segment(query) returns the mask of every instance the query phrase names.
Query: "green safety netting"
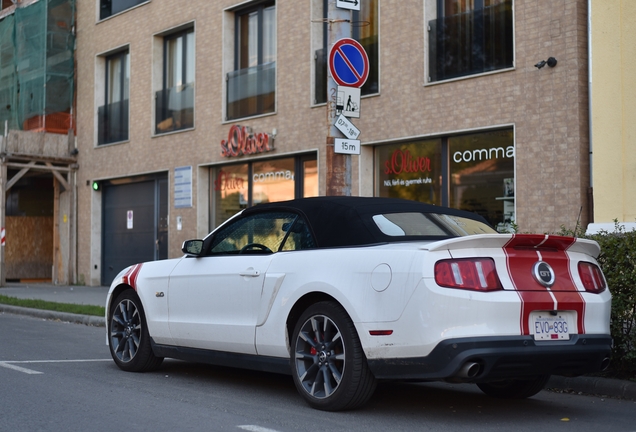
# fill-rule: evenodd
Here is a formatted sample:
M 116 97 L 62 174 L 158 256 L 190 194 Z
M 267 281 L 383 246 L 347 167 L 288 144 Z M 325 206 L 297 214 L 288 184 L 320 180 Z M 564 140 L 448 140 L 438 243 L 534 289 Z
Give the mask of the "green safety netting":
M 0 120 L 3 128 L 6 121 L 12 129 L 66 133 L 73 127 L 71 113 L 73 98 L 74 58 L 74 37 L 73 32 L 75 9 L 75 0 L 41 0 L 24 7 L 17 7 L 13 13 L 0 21 Z

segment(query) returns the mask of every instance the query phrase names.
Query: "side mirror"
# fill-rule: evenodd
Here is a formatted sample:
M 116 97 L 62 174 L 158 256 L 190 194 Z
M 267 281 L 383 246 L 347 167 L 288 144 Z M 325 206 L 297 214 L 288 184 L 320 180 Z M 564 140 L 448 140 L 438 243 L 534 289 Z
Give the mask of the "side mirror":
M 182 246 L 182 252 L 188 255 L 193 256 L 200 256 L 203 248 L 203 240 L 185 240 Z

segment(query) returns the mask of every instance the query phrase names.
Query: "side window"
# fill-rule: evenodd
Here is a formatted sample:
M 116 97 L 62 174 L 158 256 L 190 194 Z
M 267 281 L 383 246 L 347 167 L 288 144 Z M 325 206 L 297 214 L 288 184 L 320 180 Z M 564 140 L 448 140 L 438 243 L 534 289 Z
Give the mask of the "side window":
M 287 212 L 272 212 L 248 216 L 237 220 L 216 233 L 208 255 L 225 254 L 267 254 L 283 250 L 287 251 L 305 249 L 314 247 L 315 243 L 307 226 L 299 215 Z
M 311 233 L 308 226 L 302 217 L 298 216 L 295 220 L 294 223 L 288 226 L 283 226 L 283 229 L 289 233 L 283 244 L 281 250 L 285 251 L 300 250 L 315 248 L 316 244 Z

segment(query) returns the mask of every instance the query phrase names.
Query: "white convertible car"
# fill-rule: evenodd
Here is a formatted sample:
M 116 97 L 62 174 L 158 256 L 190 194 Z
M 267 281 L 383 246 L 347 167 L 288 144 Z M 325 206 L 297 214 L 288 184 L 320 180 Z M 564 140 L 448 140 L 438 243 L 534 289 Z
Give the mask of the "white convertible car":
M 111 284 L 106 306 L 107 339 L 114 362 L 125 371 L 148 371 L 158 368 L 165 357 L 220 365 L 291 374 L 300 394 L 313 407 L 324 410 L 352 409 L 363 405 L 372 396 L 378 380 L 473 382 L 490 397 L 527 398 L 541 391 L 551 374 L 571 376 L 600 371 L 608 366 L 612 340 L 609 329 L 611 296 L 596 260 L 600 247 L 593 241 L 560 236 L 496 233 L 480 216 L 467 212 L 397 199 L 350 197 L 319 197 L 259 205 L 243 210 L 201 240 L 185 241 L 182 258 L 136 264 L 122 271 Z

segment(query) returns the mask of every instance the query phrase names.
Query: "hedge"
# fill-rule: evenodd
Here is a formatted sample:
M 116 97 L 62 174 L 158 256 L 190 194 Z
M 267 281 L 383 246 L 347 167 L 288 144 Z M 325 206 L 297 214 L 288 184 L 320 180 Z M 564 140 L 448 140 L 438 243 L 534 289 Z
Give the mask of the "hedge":
M 615 228 L 613 232 L 602 231 L 597 234 L 588 235 L 578 230 L 567 230 L 562 227 L 560 235 L 568 235 L 595 240 L 601 246 L 601 252 L 597 260 L 607 280 L 612 297 L 611 321 L 610 326 L 614 344 L 613 348 L 611 365 L 608 374 L 621 378 L 634 379 L 636 375 L 636 230 L 626 231 L 624 227 L 615 220 Z

